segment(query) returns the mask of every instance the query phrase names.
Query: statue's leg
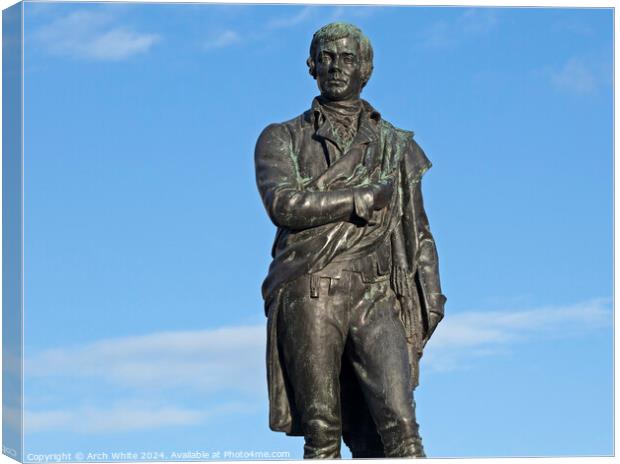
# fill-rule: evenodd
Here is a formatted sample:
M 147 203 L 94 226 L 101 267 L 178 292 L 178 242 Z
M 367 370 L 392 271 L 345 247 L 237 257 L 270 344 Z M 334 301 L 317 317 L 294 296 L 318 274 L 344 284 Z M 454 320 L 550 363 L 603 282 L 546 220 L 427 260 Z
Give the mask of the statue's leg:
M 383 442 L 386 457 L 425 457 L 415 416 L 413 397 L 410 381 L 410 369 L 408 349 L 403 326 L 398 317 L 398 309 L 396 297 L 387 280 L 373 283 L 363 283 L 359 276 L 351 290 L 360 286 L 359 293 L 352 291 L 352 295 L 357 294 L 357 303 L 351 310 L 350 331 L 351 343 L 347 345 L 347 354 L 356 373 L 370 412 Z
M 351 364 L 347 357 L 343 355 L 340 380 L 341 390 L 341 404 L 343 431 L 343 440 L 350 450 L 353 458 L 385 458 L 384 447 L 367 405 L 355 373 Z
M 305 440 L 304 458 L 340 458 L 341 428 L 339 376 L 346 331 L 347 319 L 345 311 L 347 298 L 346 293 L 329 295 L 329 278 L 320 278 L 318 297 L 311 297 L 310 286 L 310 276 L 303 276 L 283 287 L 282 304 L 278 317 L 278 332 L 279 350 L 282 355 L 285 374 L 293 393 L 294 403 L 293 407 L 300 419 Z

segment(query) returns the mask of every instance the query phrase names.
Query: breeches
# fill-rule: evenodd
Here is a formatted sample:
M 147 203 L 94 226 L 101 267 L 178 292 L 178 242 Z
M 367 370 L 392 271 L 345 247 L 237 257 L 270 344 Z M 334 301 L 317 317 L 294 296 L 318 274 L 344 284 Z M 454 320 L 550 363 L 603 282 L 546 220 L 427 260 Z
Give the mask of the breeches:
M 370 283 L 363 282 L 360 273 L 344 271 L 340 279 L 322 278 L 311 287 L 311 276 L 305 275 L 285 285 L 282 296 L 282 304 L 278 317 L 278 343 L 288 382 L 302 426 L 305 439 L 304 458 L 340 458 L 340 442 L 343 434 L 355 457 L 371 457 L 378 453 L 387 456 L 424 456 L 419 437 L 410 382 L 410 367 L 404 328 L 398 316 L 398 303 L 388 279 Z

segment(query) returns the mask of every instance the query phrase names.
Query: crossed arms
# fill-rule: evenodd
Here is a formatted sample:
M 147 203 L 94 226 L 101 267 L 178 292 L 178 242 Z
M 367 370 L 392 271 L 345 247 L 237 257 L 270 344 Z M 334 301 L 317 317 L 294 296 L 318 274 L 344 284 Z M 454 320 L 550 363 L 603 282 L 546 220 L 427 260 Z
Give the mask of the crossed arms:
M 282 124 L 272 124 L 263 131 L 258 140 L 255 152 L 256 179 L 258 188 L 269 217 L 276 226 L 293 230 L 301 230 L 335 222 L 369 220 L 374 210 L 382 209 L 389 203 L 395 186 L 389 182 L 325 191 L 304 189 L 293 150 L 292 137 L 287 127 Z M 404 206 L 404 215 L 407 220 L 406 241 L 416 244 L 412 246 L 416 251 L 410 263 L 411 269 L 415 269 L 420 279 L 429 316 L 429 338 L 443 316 L 445 297 L 441 292 L 436 248 L 424 208 L 419 177 L 431 165 L 417 144 L 411 139 L 408 151 L 411 155 L 402 166 L 409 187 Z
M 255 152 L 256 178 L 259 191 L 269 216 L 276 226 L 296 230 L 305 229 L 335 222 L 359 220 L 369 221 L 373 211 L 383 209 L 389 202 L 393 192 L 393 186 L 391 182 L 376 183 L 362 186 L 324 191 L 302 190 L 297 164 L 293 156 L 291 138 L 290 134 L 284 125 L 272 124 L 263 131 L 258 140 Z

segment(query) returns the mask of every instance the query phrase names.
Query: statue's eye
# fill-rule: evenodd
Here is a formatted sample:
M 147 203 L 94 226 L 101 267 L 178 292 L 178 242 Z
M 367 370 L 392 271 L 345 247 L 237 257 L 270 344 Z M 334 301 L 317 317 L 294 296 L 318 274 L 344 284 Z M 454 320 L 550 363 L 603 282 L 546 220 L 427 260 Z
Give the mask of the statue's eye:
M 350 64 L 354 62 L 354 57 L 351 55 L 346 55 L 343 57 L 343 61 L 348 64 Z

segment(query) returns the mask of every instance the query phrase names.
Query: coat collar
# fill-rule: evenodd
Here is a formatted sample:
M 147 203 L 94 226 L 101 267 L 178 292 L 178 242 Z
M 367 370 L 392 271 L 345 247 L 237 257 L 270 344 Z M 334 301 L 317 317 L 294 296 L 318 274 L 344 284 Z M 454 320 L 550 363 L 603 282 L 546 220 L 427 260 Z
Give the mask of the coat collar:
M 379 121 L 382 119 L 380 113 L 373 108 L 367 101 L 361 99 L 362 107 L 362 111 L 360 119 L 360 125 L 356 134 L 350 146 L 368 143 L 378 139 L 379 131 Z M 315 133 L 318 137 L 328 139 L 337 144 L 337 139 L 329 121 L 324 116 L 318 99 L 314 97 L 308 116 L 309 121 L 315 128 Z

